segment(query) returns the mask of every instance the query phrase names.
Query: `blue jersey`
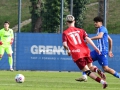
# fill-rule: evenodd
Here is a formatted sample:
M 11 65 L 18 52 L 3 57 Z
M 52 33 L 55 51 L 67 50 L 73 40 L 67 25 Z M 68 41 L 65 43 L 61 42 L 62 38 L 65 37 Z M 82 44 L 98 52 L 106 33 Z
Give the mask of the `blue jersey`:
M 102 25 L 99 29 L 98 27 L 97 35 L 102 32 L 103 33 L 103 37 L 102 38 L 97 40 L 97 45 L 99 49 L 100 50 L 102 55 L 108 54 L 108 33 L 107 29 L 103 26 Z

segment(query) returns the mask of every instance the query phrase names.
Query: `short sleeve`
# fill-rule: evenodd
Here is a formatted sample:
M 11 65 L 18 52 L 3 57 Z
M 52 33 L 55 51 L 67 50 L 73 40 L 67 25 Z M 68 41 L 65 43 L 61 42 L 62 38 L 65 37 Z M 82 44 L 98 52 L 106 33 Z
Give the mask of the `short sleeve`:
M 100 32 L 106 33 L 106 28 L 102 27 L 100 27 L 99 29 L 99 33 Z
M 84 29 L 83 32 L 83 38 L 85 41 L 85 37 L 88 36 L 88 35 Z
M 67 41 L 66 34 L 64 32 L 62 35 L 62 42 L 66 42 Z

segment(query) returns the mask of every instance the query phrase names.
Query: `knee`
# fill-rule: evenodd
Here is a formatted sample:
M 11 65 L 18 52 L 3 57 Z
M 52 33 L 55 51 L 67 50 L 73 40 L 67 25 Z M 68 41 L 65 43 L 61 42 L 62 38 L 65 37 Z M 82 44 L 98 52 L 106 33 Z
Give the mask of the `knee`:
M 8 57 L 12 57 L 12 55 L 10 54 L 8 54 Z
M 94 72 L 94 69 L 98 67 L 94 66 L 92 66 L 88 68 L 90 69 L 90 70 Z
M 0 58 L 2 58 L 2 55 L 0 55 Z
M 103 67 L 103 69 L 106 73 L 109 69 L 109 67 Z

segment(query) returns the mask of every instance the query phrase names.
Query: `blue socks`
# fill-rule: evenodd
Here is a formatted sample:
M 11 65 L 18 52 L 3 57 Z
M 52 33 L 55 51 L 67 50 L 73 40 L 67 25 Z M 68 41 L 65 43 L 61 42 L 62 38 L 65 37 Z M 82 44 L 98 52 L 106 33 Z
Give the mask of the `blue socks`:
M 120 78 L 120 74 L 117 72 L 116 72 L 112 75 L 118 78 Z M 82 72 L 82 75 L 86 75 L 86 73 L 84 72 Z
M 84 72 L 82 72 L 82 75 L 86 75 L 86 73 Z
M 113 75 L 118 78 L 120 78 L 120 74 L 117 72 L 116 71 Z

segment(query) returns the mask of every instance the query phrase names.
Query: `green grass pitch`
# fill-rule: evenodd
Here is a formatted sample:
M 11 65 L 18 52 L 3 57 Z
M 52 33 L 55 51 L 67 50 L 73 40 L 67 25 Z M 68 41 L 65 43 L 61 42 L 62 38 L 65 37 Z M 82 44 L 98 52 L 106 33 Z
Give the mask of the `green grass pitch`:
M 75 81 L 75 78 L 77 78 L 81 76 L 81 73 L 79 72 L 53 72 L 47 71 L 49 72 L 45 71 L 13 71 L 15 72 L 7 71 L 0 71 L 0 90 L 102 90 L 102 84 L 98 83 L 93 80 L 89 78 L 87 82 L 79 82 Z M 109 86 L 105 89 L 108 90 L 120 90 L 120 79 L 116 78 L 111 75 L 106 73 L 108 85 Z M 16 74 L 23 74 L 25 77 L 25 82 L 23 83 L 16 83 L 14 77 L 15 79 Z

